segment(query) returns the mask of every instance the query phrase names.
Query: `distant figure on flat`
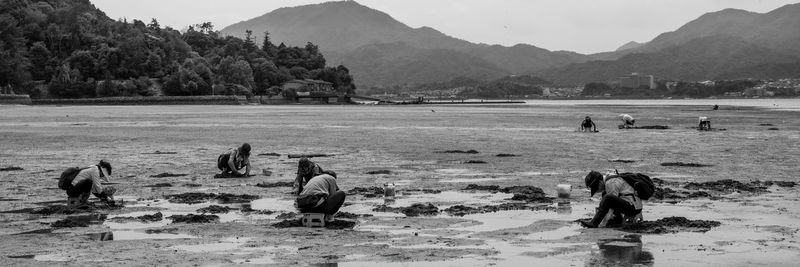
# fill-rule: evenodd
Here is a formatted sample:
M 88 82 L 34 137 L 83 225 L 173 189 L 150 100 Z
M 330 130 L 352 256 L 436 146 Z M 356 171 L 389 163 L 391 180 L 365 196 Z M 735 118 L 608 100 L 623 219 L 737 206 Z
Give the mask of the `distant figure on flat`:
M 712 108 L 714 110 L 718 110 L 719 108 L 719 106 L 715 104 Z
M 98 164 L 89 166 L 84 168 L 75 167 L 69 168 L 62 173 L 59 182 L 59 188 L 65 190 L 68 198 L 67 202 L 68 207 L 72 208 L 88 204 L 88 199 L 91 193 L 95 195 L 100 200 L 107 203 L 113 204 L 113 195 L 117 190 L 111 186 L 103 186 L 101 182 L 109 182 L 112 171 L 111 164 L 105 160 L 101 160 Z
M 247 142 L 236 148 L 232 148 L 222 154 L 218 158 L 218 168 L 222 171 L 222 175 L 233 177 L 240 177 L 249 176 L 251 168 L 249 159 L 251 147 Z M 246 169 L 243 174 L 239 171 Z
M 627 114 L 621 114 L 618 116 L 622 122 L 623 123 L 621 128 L 630 128 L 635 126 L 635 120 L 631 115 Z
M 335 178 L 337 177 L 335 172 L 331 171 L 326 171 L 321 168 L 318 164 L 311 161 L 308 158 L 304 157 L 299 160 L 298 165 L 297 175 L 294 182 L 293 187 L 293 192 L 296 194 L 300 194 L 304 190 L 304 186 L 313 178 L 320 175 L 327 174 Z
M 707 118 L 709 117 L 702 116 L 700 117 L 699 118 L 699 123 L 698 130 L 704 131 L 702 130 L 709 131 L 711 130 L 711 124 L 709 119 Z
M 595 124 L 589 116 L 586 116 L 584 120 L 581 123 L 580 127 L 580 131 L 587 132 L 597 132 L 596 126 Z

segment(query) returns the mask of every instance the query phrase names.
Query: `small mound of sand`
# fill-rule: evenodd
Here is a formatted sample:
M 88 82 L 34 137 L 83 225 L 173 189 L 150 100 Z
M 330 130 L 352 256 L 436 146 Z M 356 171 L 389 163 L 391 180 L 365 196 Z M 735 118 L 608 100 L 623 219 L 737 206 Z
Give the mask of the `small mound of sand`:
M 108 220 L 110 221 L 114 221 L 121 222 L 130 221 L 151 222 L 161 221 L 163 218 L 163 214 L 160 212 L 156 212 L 158 213 L 145 215 L 134 217 L 115 217 Z
M 666 162 L 659 165 L 663 166 L 667 166 L 682 167 L 710 167 L 714 165 L 695 163 L 673 162 Z
M 473 149 L 469 149 L 471 150 L 449 150 L 434 152 L 437 153 L 441 153 L 458 154 L 478 154 L 479 152 Z
M 691 220 L 684 217 L 668 217 L 653 221 L 647 221 L 631 224 L 622 225 L 618 230 L 635 233 L 657 234 L 674 233 L 683 231 L 698 232 L 705 232 L 714 227 L 718 227 L 722 224 L 718 221 L 704 220 Z
M 212 205 L 207 207 L 198 209 L 196 211 L 200 213 L 210 213 L 214 214 L 227 213 L 232 209 L 226 206 L 224 206 Z
M 355 221 L 345 220 L 335 220 L 331 222 L 325 222 L 324 228 L 337 230 L 338 229 L 352 229 L 357 224 Z M 292 219 L 288 220 L 284 220 L 280 222 L 272 224 L 273 227 L 281 228 L 304 227 L 299 219 Z
M 424 204 L 417 203 L 407 207 L 391 207 L 384 205 L 380 205 L 372 210 L 378 212 L 383 212 L 402 213 L 409 217 L 426 216 L 433 216 L 439 214 L 439 209 L 431 203 Z
M 180 174 L 166 173 L 167 172 L 155 175 L 151 175 L 150 177 L 153 178 L 160 178 L 177 177 L 181 177 L 189 175 L 187 174 Z
M 762 193 L 767 191 L 764 185 L 761 185 L 760 182 L 755 182 L 746 184 L 735 180 L 729 179 L 725 179 L 723 180 L 714 181 L 699 183 L 691 182 L 684 186 L 685 189 L 694 190 L 711 190 L 725 192 L 739 192 Z
M 347 191 L 347 194 L 350 195 L 359 194 L 363 196 L 368 198 L 377 197 L 383 197 L 385 193 L 384 189 L 381 187 L 376 187 L 372 186 L 374 187 L 354 187 L 354 188 Z
M 387 175 L 393 173 L 389 170 L 376 170 L 374 171 L 370 171 L 366 172 L 366 174 L 375 175 L 385 174 Z
M 19 171 L 24 170 L 23 168 L 14 166 L 12 166 L 8 167 L 0 168 L 0 171 Z
M 212 193 L 207 193 L 190 192 L 186 193 L 165 196 L 169 202 L 176 203 L 191 204 L 195 204 L 213 200 L 219 201 L 223 203 L 242 203 L 252 201 L 261 197 L 254 195 L 250 195 L 244 194 L 240 195 L 225 193 L 216 194 Z
M 293 186 L 293 182 L 278 182 L 274 183 L 259 183 L 254 186 L 266 188 L 283 187 L 291 187 Z
M 195 214 L 189 214 L 185 215 L 173 215 L 166 218 L 172 219 L 173 223 L 211 223 L 219 221 L 219 216 L 215 215 L 207 215 L 203 214 L 199 215 Z

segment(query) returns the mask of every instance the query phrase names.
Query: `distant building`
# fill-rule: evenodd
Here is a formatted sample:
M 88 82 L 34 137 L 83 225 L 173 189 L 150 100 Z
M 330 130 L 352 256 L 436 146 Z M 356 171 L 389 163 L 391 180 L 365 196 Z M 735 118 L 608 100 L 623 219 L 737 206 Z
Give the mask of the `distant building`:
M 288 81 L 282 84 L 282 87 L 284 90 L 289 89 L 293 89 L 298 92 L 333 92 L 334 90 L 332 83 L 320 80 L 304 79 L 306 80 L 294 80 Z
M 631 88 L 639 88 L 644 87 L 648 89 L 655 89 L 654 76 L 650 75 L 641 75 L 637 73 L 632 73 L 632 74 L 624 76 L 619 77 L 618 79 L 620 87 Z

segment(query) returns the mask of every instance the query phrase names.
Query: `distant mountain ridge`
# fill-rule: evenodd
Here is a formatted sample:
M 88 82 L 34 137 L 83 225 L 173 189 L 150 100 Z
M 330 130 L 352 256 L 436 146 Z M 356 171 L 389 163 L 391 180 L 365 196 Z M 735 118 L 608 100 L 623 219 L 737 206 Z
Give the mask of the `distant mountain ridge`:
M 641 72 L 669 79 L 702 80 L 722 78 L 773 77 L 791 72 L 800 56 L 800 15 L 800 4 L 787 5 L 764 14 L 735 9 L 727 9 L 703 15 L 672 32 L 663 33 L 647 43 L 630 42 L 613 51 L 588 55 L 562 51 L 552 51 L 524 44 L 508 47 L 497 45 L 476 44 L 446 35 L 430 27 L 412 28 L 384 13 L 351 1 L 342 1 L 278 9 L 253 19 L 234 24 L 223 29 L 221 33 L 241 37 L 247 29 L 252 30 L 258 43 L 263 37 L 263 31 L 269 31 L 272 40 L 290 45 L 304 45 L 307 41 L 319 45 L 330 64 L 344 64 L 350 69 L 359 85 L 377 86 L 408 85 L 446 81 L 462 76 L 480 79 L 492 79 L 511 74 L 533 74 L 560 84 L 568 84 L 605 81 L 630 72 Z
M 529 45 L 519 45 L 508 47 L 472 43 L 446 35 L 430 27 L 412 28 L 394 19 L 386 13 L 364 6 L 353 1 L 340 1 L 278 9 L 253 19 L 233 24 L 221 30 L 222 34 L 243 37 L 246 30 L 252 30 L 256 41 L 261 42 L 264 31 L 269 31 L 272 40 L 290 45 L 304 45 L 307 41 L 319 45 L 329 62 L 347 65 L 359 84 L 385 86 L 400 84 L 417 84 L 439 81 L 446 81 L 456 77 L 476 75 L 489 79 L 511 74 L 522 74 L 588 60 L 585 55 L 568 52 L 555 52 Z M 373 58 L 365 58 L 363 54 L 376 49 L 388 54 L 409 53 L 395 58 L 398 62 L 387 61 L 392 55 Z M 390 77 L 392 72 L 408 75 L 406 80 Z M 474 66 L 451 66 L 455 62 L 470 63 Z M 443 55 L 434 55 L 433 51 L 438 51 Z M 410 70 L 409 66 L 421 66 Z
M 728 9 L 705 14 L 679 28 L 675 31 L 663 33 L 652 40 L 638 47 L 591 55 L 596 60 L 537 72 L 535 74 L 560 84 L 569 84 L 606 81 L 631 72 L 637 72 L 655 75 L 660 78 L 678 80 L 706 80 L 751 78 L 766 79 L 800 77 L 800 72 L 793 72 L 800 64 L 800 4 L 790 4 L 763 14 L 735 9 Z

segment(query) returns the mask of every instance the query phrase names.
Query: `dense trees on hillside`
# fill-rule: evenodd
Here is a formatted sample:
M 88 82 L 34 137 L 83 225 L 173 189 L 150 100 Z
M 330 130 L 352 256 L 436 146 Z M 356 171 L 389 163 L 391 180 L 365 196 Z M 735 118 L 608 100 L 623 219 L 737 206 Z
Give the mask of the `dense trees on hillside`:
M 336 90 L 349 93 L 355 89 L 352 77 L 344 66 L 326 68 L 325 59 L 316 45 L 309 43 L 304 47 L 291 47 L 273 44 L 267 32 L 263 46 L 257 47 L 248 29 L 245 39 L 220 35 L 209 22 L 191 26 L 183 33 L 169 27 L 162 28 L 156 19 L 147 24 L 136 19 L 131 22 L 111 20 L 87 0 L 5 0 L 0 3 L 0 86 L 12 86 L 17 93 L 28 93 L 35 97 L 44 96 L 74 98 L 80 97 L 153 95 L 161 93 L 152 91 L 153 80 L 161 83 L 164 95 L 242 94 L 276 94 L 275 86 L 292 79 L 319 79 L 334 83 Z

